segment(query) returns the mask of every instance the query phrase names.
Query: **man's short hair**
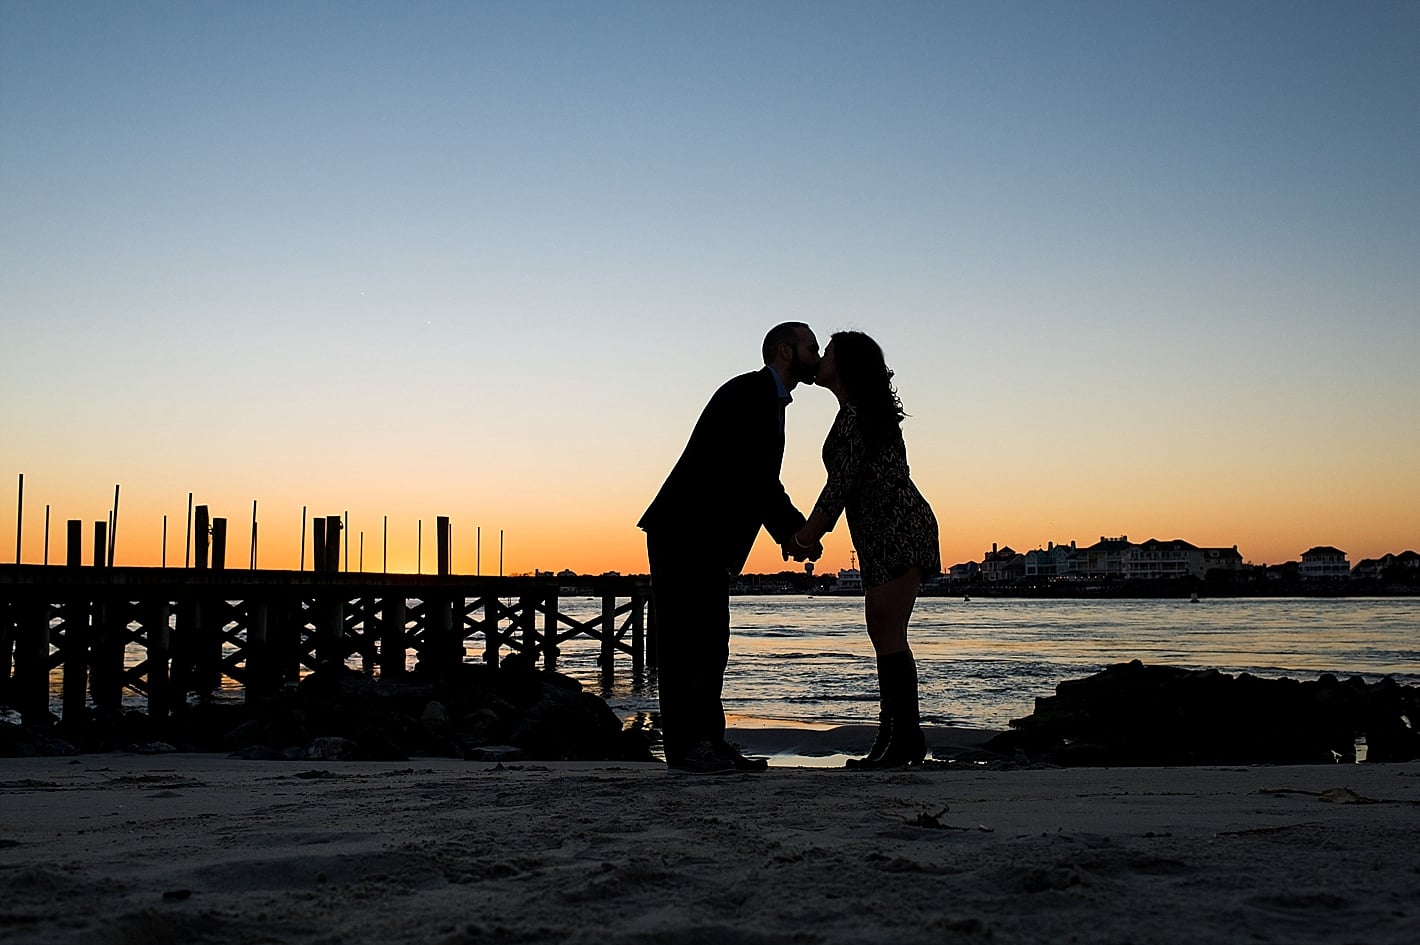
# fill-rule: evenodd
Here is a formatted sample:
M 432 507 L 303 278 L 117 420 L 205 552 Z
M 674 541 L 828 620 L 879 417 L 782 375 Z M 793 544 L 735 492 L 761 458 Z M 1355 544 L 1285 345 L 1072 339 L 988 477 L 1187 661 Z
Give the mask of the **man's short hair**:
M 798 333 L 800 329 L 810 329 L 806 323 L 796 321 L 780 323 L 772 328 L 765 337 L 762 350 L 764 363 L 767 365 L 773 362 L 780 344 L 787 344 L 796 348 L 799 340 Z

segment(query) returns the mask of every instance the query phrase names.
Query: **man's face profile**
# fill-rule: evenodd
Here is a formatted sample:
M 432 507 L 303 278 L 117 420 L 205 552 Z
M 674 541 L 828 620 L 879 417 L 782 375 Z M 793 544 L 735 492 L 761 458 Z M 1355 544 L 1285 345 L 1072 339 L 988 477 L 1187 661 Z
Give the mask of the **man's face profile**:
M 796 382 L 808 385 L 814 384 L 820 360 L 819 347 L 816 337 L 810 329 L 800 327 L 796 332 L 798 340 L 792 351 L 790 367 L 790 375 Z

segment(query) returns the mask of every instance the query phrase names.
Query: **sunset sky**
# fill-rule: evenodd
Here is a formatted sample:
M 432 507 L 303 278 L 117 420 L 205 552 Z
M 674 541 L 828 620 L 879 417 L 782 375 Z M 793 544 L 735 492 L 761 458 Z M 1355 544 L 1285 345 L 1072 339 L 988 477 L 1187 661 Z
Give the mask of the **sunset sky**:
M 913 476 L 938 513 L 945 563 L 977 559 L 995 542 L 1019 549 L 1123 535 L 1238 547 L 1246 561 L 1277 563 L 1327 543 L 1360 560 L 1420 544 L 1420 2 L 600 2 L 0 2 L 0 484 L 0 562 L 14 560 L 18 475 L 24 474 L 23 561 L 42 560 L 45 505 L 51 506 L 50 561 L 62 560 L 64 519 L 103 520 L 121 483 L 117 564 L 159 564 L 163 515 L 169 516 L 168 564 L 181 564 L 188 492 L 230 522 L 228 562 L 247 565 L 252 500 L 258 501 L 262 567 L 296 567 L 301 515 L 350 514 L 352 541 L 365 532 L 365 569 L 378 569 L 386 515 L 391 570 L 414 570 L 417 522 L 424 520 L 424 569 L 432 568 L 434 516 L 452 517 L 455 571 L 474 572 L 476 528 L 483 530 L 482 572 L 496 572 L 498 531 L 505 533 L 504 570 L 645 571 L 644 540 L 634 524 L 679 453 L 704 401 L 723 379 L 757 367 L 763 332 L 783 319 L 874 334 L 897 373 Z M 789 412 L 784 482 L 801 509 L 811 506 L 824 477 L 818 451 L 837 405 L 827 391 L 801 387 Z M 828 537 L 820 571 L 848 566 L 850 542 L 844 525 Z M 785 567 L 764 535 L 749 569 Z

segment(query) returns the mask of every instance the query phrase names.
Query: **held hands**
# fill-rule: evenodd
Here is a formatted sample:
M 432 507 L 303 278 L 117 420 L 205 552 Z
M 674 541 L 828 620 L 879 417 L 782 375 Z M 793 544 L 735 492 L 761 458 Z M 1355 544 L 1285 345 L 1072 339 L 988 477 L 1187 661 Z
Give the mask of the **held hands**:
M 780 545 L 783 557 L 786 561 L 791 557 L 797 561 L 816 561 L 823 555 L 823 548 L 820 540 L 816 538 L 808 539 L 802 530 Z

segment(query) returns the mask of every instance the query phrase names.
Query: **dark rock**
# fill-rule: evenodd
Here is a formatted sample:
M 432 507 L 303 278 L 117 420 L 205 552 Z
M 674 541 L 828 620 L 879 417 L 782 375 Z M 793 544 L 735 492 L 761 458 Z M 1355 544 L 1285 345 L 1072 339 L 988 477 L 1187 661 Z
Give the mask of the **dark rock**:
M 295 760 L 289 758 L 281 751 L 261 745 L 252 745 L 235 750 L 227 756 L 231 758 L 243 760 L 278 761 Z
M 158 754 L 175 753 L 179 750 L 174 746 L 168 743 L 160 741 L 152 741 L 132 744 L 123 749 L 129 753 L 144 754 Z
M 470 749 L 466 755 L 466 760 L 486 762 L 507 762 L 527 760 L 527 755 L 522 749 L 508 745 L 485 745 Z
M 324 736 L 315 738 L 305 747 L 302 757 L 306 760 L 353 760 L 358 752 L 358 744 L 352 740 L 336 736 Z
M 0 757 L 72 756 L 79 752 L 71 742 L 46 734 L 31 727 L 0 721 Z
M 992 752 L 1023 753 L 1034 760 L 1064 765 L 1305 764 L 1354 760 L 1356 738 L 1365 737 L 1369 748 L 1368 761 L 1400 761 L 1420 757 L 1420 735 L 1405 721 L 1420 718 L 1420 689 L 1399 686 L 1388 678 L 1370 686 L 1356 676 L 1343 682 L 1328 673 L 1311 683 L 1288 679 L 1262 679 L 1243 673 L 1235 677 L 1212 670 L 1195 671 L 1165 666 L 1147 666 L 1138 661 L 1117 664 L 1087 678 L 1061 682 L 1054 695 L 1037 699 L 1034 713 L 1011 723 L 1013 731 L 997 736 L 983 747 Z
M 231 752 L 233 757 L 300 760 L 406 760 L 415 755 L 472 757 L 489 746 L 510 746 L 530 760 L 653 760 L 645 732 L 623 733 L 621 721 L 600 697 L 586 692 L 574 678 L 538 670 L 529 660 L 514 656 L 498 666 L 467 663 L 435 676 L 417 672 L 385 680 L 340 666 L 322 668 L 271 695 L 251 702 L 201 702 L 176 706 L 170 719 L 151 720 L 143 712 L 94 712 L 67 729 L 50 727 L 74 741 L 81 750 L 118 750 L 165 742 L 183 751 Z M 67 746 L 38 730 L 8 723 L 0 727 L 0 755 L 57 753 Z

